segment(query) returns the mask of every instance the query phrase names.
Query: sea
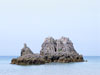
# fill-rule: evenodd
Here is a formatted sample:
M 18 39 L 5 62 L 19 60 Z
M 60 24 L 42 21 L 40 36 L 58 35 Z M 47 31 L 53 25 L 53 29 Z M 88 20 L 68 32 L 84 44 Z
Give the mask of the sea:
M 0 56 L 0 75 L 100 75 L 100 56 L 84 56 L 84 59 L 88 61 L 86 62 L 82 62 L 66 63 L 49 63 L 41 65 L 28 65 L 26 66 L 10 64 L 11 63 L 11 59 L 14 58 L 18 57 L 16 56 Z

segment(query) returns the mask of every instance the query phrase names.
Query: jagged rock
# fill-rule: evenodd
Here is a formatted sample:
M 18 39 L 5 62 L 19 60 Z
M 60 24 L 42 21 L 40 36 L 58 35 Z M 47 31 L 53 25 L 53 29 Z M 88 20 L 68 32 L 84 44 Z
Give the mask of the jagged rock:
M 41 55 L 53 55 L 56 51 L 56 44 L 55 40 L 51 37 L 48 38 L 47 37 L 42 45 L 42 48 L 40 52 Z
M 22 48 L 21 52 L 21 56 L 29 54 L 33 54 L 33 53 L 29 47 L 28 48 L 26 44 L 24 44 L 24 48 Z
M 59 39 L 55 39 L 57 40 L 53 39 L 55 38 L 50 37 L 46 38 L 42 45 L 42 50 L 41 48 L 40 54 L 34 54 L 29 47 L 28 48 L 26 44 L 24 44 L 24 47 L 21 51 L 21 56 L 17 58 L 12 59 L 11 64 L 26 65 L 39 64 L 43 64 L 53 62 L 67 63 L 72 62 L 82 62 L 84 61 L 83 56 L 78 54 L 74 48 L 73 44 L 69 38 L 63 37 Z
M 78 55 L 78 54 L 75 50 L 73 46 L 73 44 L 70 39 L 69 41 L 69 38 L 63 37 L 61 39 L 55 40 L 51 37 L 48 38 L 47 37 L 42 45 L 42 48 L 40 52 L 41 55 L 48 55 L 48 54 L 52 56 L 52 55 L 59 54 L 73 55 Z
M 73 62 L 77 61 L 75 62 L 79 61 L 83 61 L 83 58 L 81 58 L 80 57 L 80 56 L 76 51 L 74 48 L 73 44 L 70 39 L 69 41 L 69 38 L 63 37 L 60 38 L 62 39 L 58 39 L 54 40 L 54 38 L 50 37 L 48 37 L 48 39 L 47 37 L 42 45 L 42 48 L 40 52 L 40 55 L 44 56 L 45 58 L 46 56 L 46 61 L 50 62 L 49 61 L 51 60 L 53 62 Z M 76 57 L 77 57 L 81 59 L 80 60 L 75 58 Z

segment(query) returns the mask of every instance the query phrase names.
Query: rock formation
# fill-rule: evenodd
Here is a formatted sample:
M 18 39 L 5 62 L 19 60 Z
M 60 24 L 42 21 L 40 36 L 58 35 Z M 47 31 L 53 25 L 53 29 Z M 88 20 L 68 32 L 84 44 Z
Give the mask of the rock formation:
M 75 50 L 73 46 L 73 44 L 69 39 L 69 38 L 62 37 L 61 39 L 55 40 L 51 37 L 48 38 L 47 37 L 42 45 L 42 48 L 40 52 L 41 55 L 47 55 L 45 54 L 49 55 L 47 54 L 52 55 L 58 54 L 61 53 L 59 54 L 72 55 L 78 55 L 78 54 Z
M 76 51 L 73 46 L 73 44 L 70 39 L 69 41 L 69 38 L 63 37 L 60 39 L 55 40 L 51 37 L 48 38 L 47 37 L 42 45 L 42 48 L 40 52 L 40 55 L 45 56 L 43 57 L 47 59 L 45 59 L 47 63 L 48 62 L 76 62 L 83 61 L 83 59 L 82 55 L 79 55 Z
M 24 46 L 24 47 L 21 51 L 21 56 L 17 58 L 12 59 L 11 64 L 25 65 L 39 64 L 44 64 L 45 62 L 44 58 L 42 58 L 44 57 L 39 54 L 34 54 L 30 49 L 30 47 L 29 49 L 25 43 Z
M 21 52 L 21 56 L 28 54 L 33 54 L 33 53 L 30 48 L 28 48 L 26 44 L 24 44 L 24 48 L 22 48 Z
M 23 65 L 27 65 L 38 64 L 45 64 L 45 60 L 44 60 L 43 56 L 42 56 L 38 54 L 28 54 L 21 56 L 17 58 L 12 59 L 11 64 Z
M 30 49 L 30 47 L 29 49 L 25 43 L 24 46 L 24 47 L 21 51 L 21 56 L 15 59 L 12 59 L 11 63 L 14 64 L 19 64 L 19 65 L 23 64 L 27 65 L 34 64 L 43 64 L 53 62 L 67 63 L 70 62 L 82 62 L 84 61 L 83 56 L 78 54 L 74 48 L 73 44 L 69 38 L 63 37 L 60 39 L 55 39 L 57 40 L 53 39 L 55 38 L 49 37 L 48 38 L 47 37 L 42 45 L 42 48 L 40 52 L 40 54 L 34 54 Z

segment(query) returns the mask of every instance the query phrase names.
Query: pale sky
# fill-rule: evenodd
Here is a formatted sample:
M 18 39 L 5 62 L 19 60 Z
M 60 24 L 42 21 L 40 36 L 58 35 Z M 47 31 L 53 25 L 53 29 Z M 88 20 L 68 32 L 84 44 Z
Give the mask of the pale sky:
M 0 0 L 0 56 L 19 56 L 20 54 L 21 48 L 22 48 L 24 43 L 28 43 L 27 44 L 31 49 L 34 53 L 39 53 L 39 52 L 41 49 L 41 45 L 46 37 L 51 36 L 55 38 L 56 39 L 58 39 L 63 36 L 68 37 L 71 39 L 77 52 L 84 55 L 85 56 L 100 56 L 100 14 L 100 0 Z

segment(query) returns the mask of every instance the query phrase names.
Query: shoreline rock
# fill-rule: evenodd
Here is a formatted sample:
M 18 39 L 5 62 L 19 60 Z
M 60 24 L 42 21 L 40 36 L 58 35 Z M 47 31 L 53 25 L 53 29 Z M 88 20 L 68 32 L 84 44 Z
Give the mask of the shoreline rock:
M 23 65 L 27 65 L 38 64 L 45 64 L 45 61 L 43 57 L 38 54 L 32 54 L 34 55 L 30 54 L 26 54 L 28 55 L 24 55 L 17 58 L 12 59 L 11 64 Z
M 24 47 L 21 51 L 21 56 L 20 56 L 17 58 L 12 59 L 11 64 L 24 65 L 29 65 L 38 64 L 42 64 L 54 62 L 64 63 L 75 62 L 84 62 L 84 60 L 83 56 L 78 54 L 74 48 L 73 44 L 69 38 L 63 37 L 59 38 L 61 39 L 55 39 L 57 40 L 53 39 L 55 38 L 50 37 L 46 38 L 42 45 L 42 49 L 40 50 L 40 54 L 36 54 L 32 52 L 30 48 L 26 46 L 28 45 L 24 44 Z

